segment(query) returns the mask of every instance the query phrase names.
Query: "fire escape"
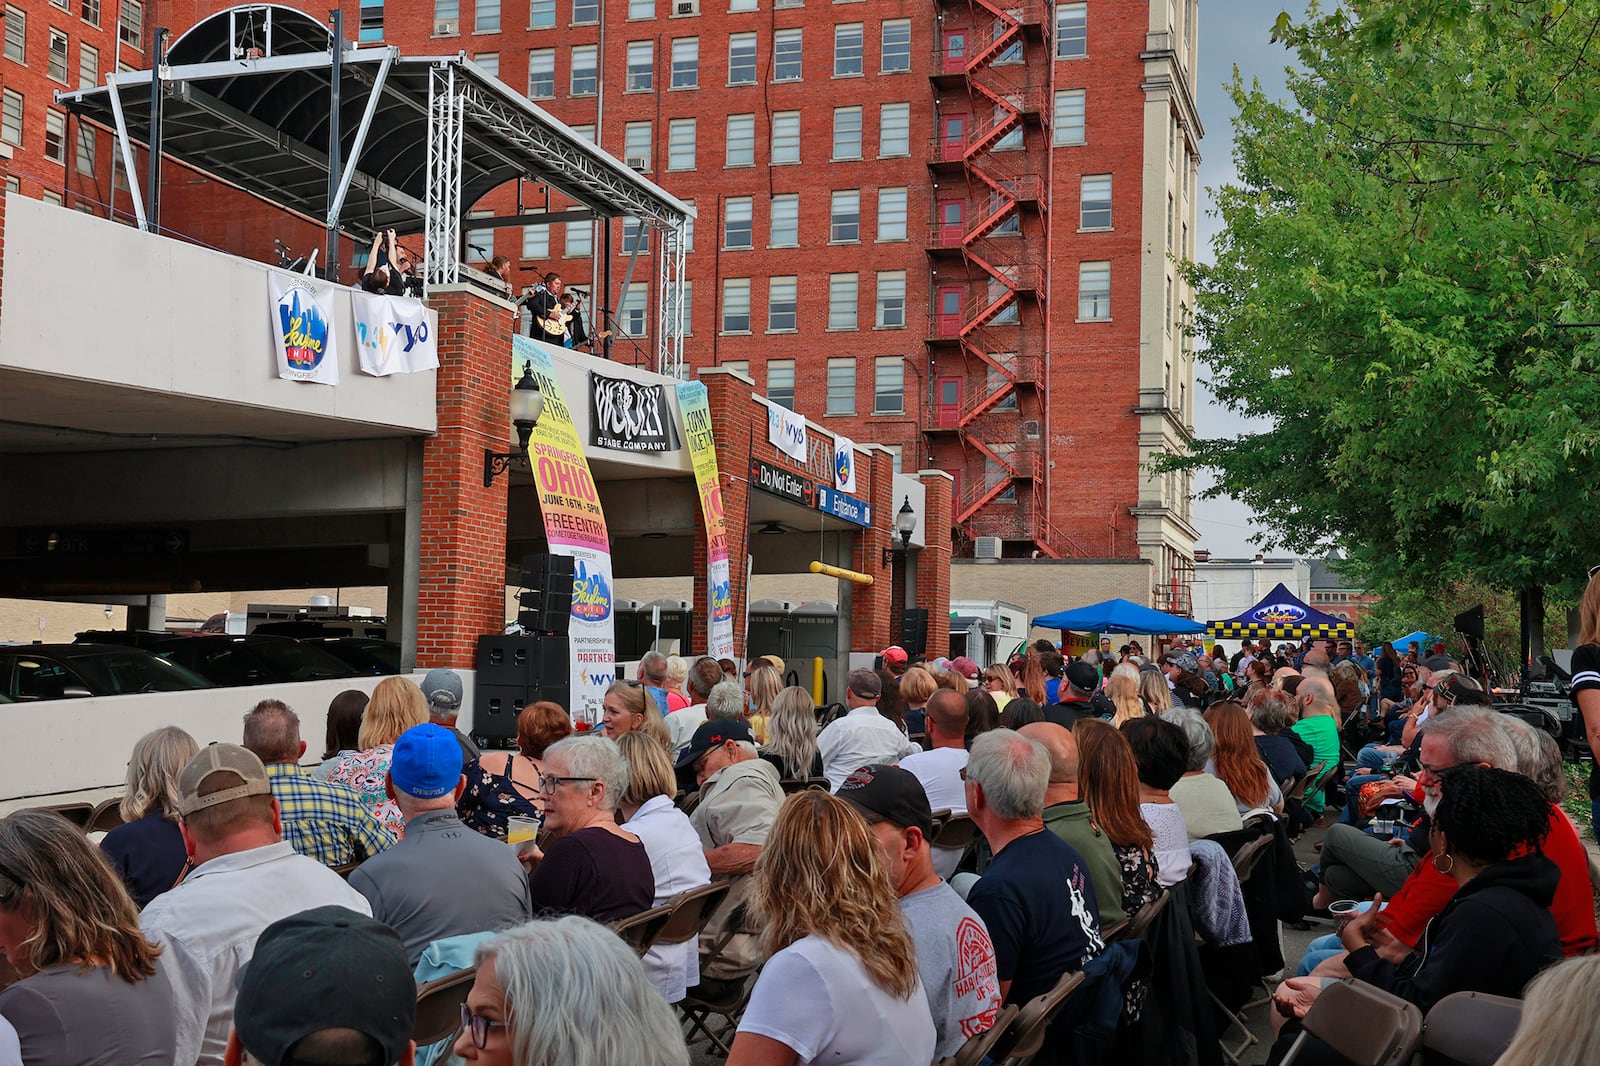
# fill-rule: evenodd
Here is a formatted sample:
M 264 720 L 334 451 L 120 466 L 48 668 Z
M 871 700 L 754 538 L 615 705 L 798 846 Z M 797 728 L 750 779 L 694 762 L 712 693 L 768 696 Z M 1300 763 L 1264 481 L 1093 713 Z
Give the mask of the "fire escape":
M 957 306 L 937 306 L 931 346 L 957 348 L 965 368 L 983 370 L 981 386 L 974 387 L 971 373 L 961 404 L 937 407 L 930 433 L 955 435 L 964 455 L 981 458 L 983 477 L 969 477 L 960 487 L 955 519 L 970 536 L 999 533 L 1009 539 L 1029 539 L 1052 558 L 1084 553 L 1048 521 L 1044 484 L 1046 463 L 1039 419 L 1043 398 L 1042 332 L 1031 343 L 1021 323 L 1030 306 L 1044 319 L 1046 238 L 1024 236 L 1026 212 L 1046 213 L 1044 148 L 1026 146 L 1025 124 L 1031 119 L 1043 127 L 1048 117 L 1049 9 L 1044 0 L 971 0 L 971 29 L 954 28 L 959 5 L 951 4 L 931 71 L 942 112 L 930 157 L 935 183 L 961 174 L 967 191 L 959 219 L 945 217 L 942 202 L 927 245 L 936 275 L 953 277 L 958 259 L 967 283 Z M 1015 442 L 1008 448 L 995 447 L 995 420 L 979 421 L 1000 411 L 1016 412 Z M 953 111 L 943 97 L 963 91 L 970 112 L 958 132 L 943 116 Z M 1025 138 L 1021 150 L 1001 146 L 1018 137 Z M 998 505 L 1014 500 L 1020 505 L 1006 510 Z

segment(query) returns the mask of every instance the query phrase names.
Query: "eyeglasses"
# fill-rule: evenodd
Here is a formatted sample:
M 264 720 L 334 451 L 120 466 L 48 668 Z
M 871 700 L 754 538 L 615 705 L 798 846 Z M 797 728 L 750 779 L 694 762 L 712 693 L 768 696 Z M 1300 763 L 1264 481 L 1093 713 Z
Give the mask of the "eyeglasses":
M 592 777 L 541 775 L 540 782 L 541 792 L 552 795 L 562 783 L 573 782 L 593 782 L 600 779 Z
M 507 1023 L 490 1019 L 472 1012 L 464 1001 L 460 1007 L 461 1025 L 462 1029 L 470 1032 L 474 1047 L 480 1050 L 485 1048 L 491 1030 L 503 1030 L 508 1028 Z

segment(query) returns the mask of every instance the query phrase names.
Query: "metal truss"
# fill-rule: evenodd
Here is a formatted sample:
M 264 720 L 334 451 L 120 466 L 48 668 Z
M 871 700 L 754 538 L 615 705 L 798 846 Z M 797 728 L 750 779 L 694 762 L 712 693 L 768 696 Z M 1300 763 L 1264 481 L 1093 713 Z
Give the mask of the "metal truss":
M 462 174 L 464 115 L 464 98 L 456 79 L 456 63 L 447 61 L 434 65 L 429 71 L 429 82 L 424 276 L 428 284 L 445 285 L 458 283 L 460 274 L 460 223 L 462 215 Z
M 662 250 L 659 257 L 658 276 L 657 373 L 676 378 L 683 377 L 683 305 L 685 262 L 685 226 L 681 218 L 674 227 L 662 229 Z

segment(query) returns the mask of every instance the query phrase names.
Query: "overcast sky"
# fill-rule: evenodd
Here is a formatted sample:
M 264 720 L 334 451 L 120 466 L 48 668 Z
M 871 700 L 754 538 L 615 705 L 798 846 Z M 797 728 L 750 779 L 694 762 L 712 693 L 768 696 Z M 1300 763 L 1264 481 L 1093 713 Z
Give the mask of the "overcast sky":
M 1270 43 L 1271 29 L 1280 11 L 1288 9 L 1297 17 L 1304 13 L 1304 4 L 1295 0 L 1200 0 L 1200 47 L 1195 91 L 1205 137 L 1201 145 L 1202 163 L 1198 177 L 1201 188 L 1196 254 L 1203 262 L 1210 259 L 1212 238 L 1220 223 L 1212 216 L 1212 190 L 1233 181 L 1232 124 L 1234 109 L 1224 90 L 1236 66 L 1247 82 L 1254 77 L 1269 95 L 1286 96 L 1284 69 L 1291 57 L 1284 46 Z M 1233 500 L 1197 500 L 1193 514 L 1201 535 L 1197 546 L 1211 550 L 1213 556 L 1249 556 L 1258 550 L 1249 543 L 1256 526 L 1250 510 Z M 1197 366 L 1196 431 L 1200 437 L 1232 436 L 1246 428 L 1248 423 L 1214 402 L 1205 384 L 1206 368 Z M 1196 492 L 1208 486 L 1210 480 L 1197 477 Z

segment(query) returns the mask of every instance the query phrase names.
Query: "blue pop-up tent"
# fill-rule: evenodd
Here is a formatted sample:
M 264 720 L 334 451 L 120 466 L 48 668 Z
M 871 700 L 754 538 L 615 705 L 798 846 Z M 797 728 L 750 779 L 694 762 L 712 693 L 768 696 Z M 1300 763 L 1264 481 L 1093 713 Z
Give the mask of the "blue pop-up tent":
M 1294 595 L 1280 582 L 1257 604 L 1233 618 L 1209 622 L 1209 632 L 1213 637 L 1251 639 L 1294 639 L 1308 637 L 1350 638 L 1354 630 L 1348 622 L 1310 607 Z
M 1117 598 L 1071 610 L 1057 612 L 1032 619 L 1032 626 L 1080 632 L 1109 632 L 1123 634 L 1184 634 L 1205 632 L 1205 625 L 1190 618 L 1166 614 L 1122 599 Z
M 1404 656 L 1408 651 L 1410 643 L 1418 643 L 1420 655 L 1425 658 L 1433 646 L 1437 643 L 1443 642 L 1444 638 L 1418 630 L 1389 642 L 1398 656 Z

